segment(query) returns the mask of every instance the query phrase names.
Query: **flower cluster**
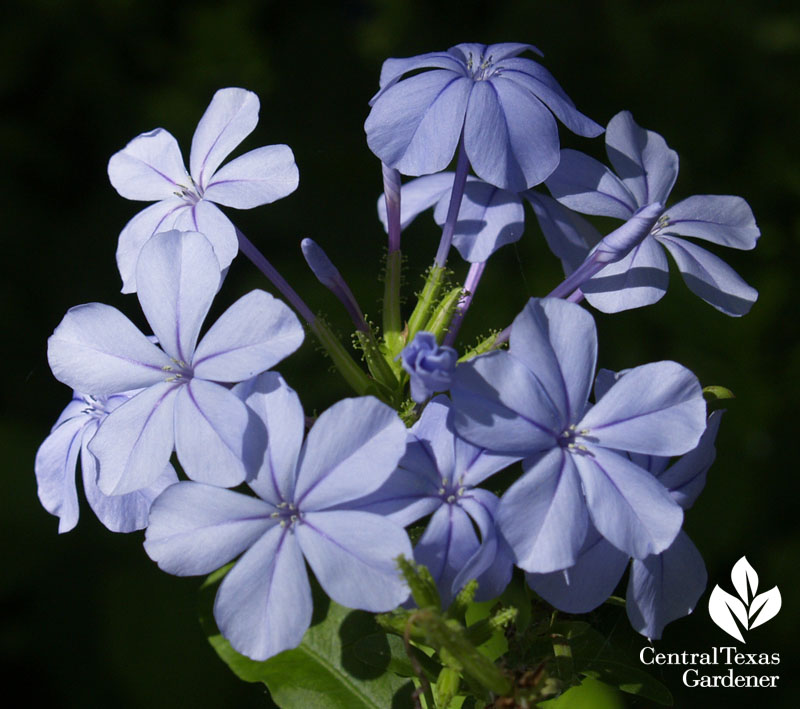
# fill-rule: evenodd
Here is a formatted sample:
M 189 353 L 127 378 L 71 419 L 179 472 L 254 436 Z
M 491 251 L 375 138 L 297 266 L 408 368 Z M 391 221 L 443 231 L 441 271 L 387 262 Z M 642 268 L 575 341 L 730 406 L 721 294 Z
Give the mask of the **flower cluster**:
M 94 302 L 70 308 L 48 341 L 48 358 L 54 376 L 76 392 L 36 455 L 35 469 L 42 503 L 68 532 L 79 520 L 74 468 L 81 458 L 84 491 L 98 518 L 113 532 L 146 529 L 144 549 L 160 568 L 175 575 L 202 575 L 235 562 L 218 589 L 214 610 L 217 626 L 236 651 L 260 661 L 300 645 L 311 622 L 313 604 L 306 562 L 325 593 L 342 606 L 376 612 L 424 604 L 411 579 L 398 570 L 399 556 L 426 567 L 443 611 L 466 601 L 498 599 L 516 577 L 556 608 L 573 613 L 591 611 L 611 595 L 630 564 L 627 610 L 634 629 L 658 638 L 665 624 L 691 611 L 706 585 L 702 557 L 682 530 L 684 514 L 704 486 L 721 414 L 708 412 L 702 385 L 691 371 L 672 360 L 647 363 L 622 372 L 597 371 L 598 337 L 594 317 L 583 301 L 605 314 L 647 305 L 663 297 L 667 283 L 666 249 L 692 291 L 724 313 L 742 316 L 755 301 L 757 293 L 715 255 L 682 237 L 740 249 L 754 248 L 759 233 L 748 204 L 740 197 L 703 195 L 666 206 L 678 172 L 678 158 L 660 135 L 639 127 L 627 111 L 613 117 L 604 133 L 611 169 L 575 150 L 559 150 L 556 118 L 578 136 L 597 137 L 604 129 L 578 111 L 549 71 L 520 54 L 539 51 L 527 44 L 459 44 L 448 51 L 386 61 L 365 127 L 368 145 L 383 163 L 384 189 L 377 211 L 389 235 L 381 332 L 367 320 L 342 274 L 315 241 L 303 239 L 302 250 L 315 276 L 345 305 L 364 367 L 218 206 L 247 209 L 287 196 L 298 186 L 298 171 L 287 145 L 260 147 L 219 166 L 256 125 L 259 105 L 254 93 L 233 87 L 217 92 L 195 131 L 187 173 L 174 137 L 160 128 L 141 134 L 109 160 L 108 176 L 121 197 L 157 202 L 133 217 L 120 234 L 117 261 L 125 293 L 135 292 L 152 334 L 147 336 L 116 308 Z M 456 351 L 456 339 L 492 253 L 523 236 L 525 203 L 531 204 L 545 241 L 565 269 L 565 281 L 524 302 L 510 326 L 501 321 L 476 347 Z M 273 368 L 304 344 L 304 331 L 294 308 L 357 396 L 334 403 L 315 419 L 307 418 L 297 394 Z M 401 232 L 428 207 L 443 232 L 413 312 L 402 313 L 400 292 Z M 234 302 L 201 336 L 204 320 L 240 248 L 290 305 L 260 289 Z M 445 267 L 452 246 L 470 266 L 460 286 Z M 578 213 L 622 219 L 621 226 L 605 236 Z

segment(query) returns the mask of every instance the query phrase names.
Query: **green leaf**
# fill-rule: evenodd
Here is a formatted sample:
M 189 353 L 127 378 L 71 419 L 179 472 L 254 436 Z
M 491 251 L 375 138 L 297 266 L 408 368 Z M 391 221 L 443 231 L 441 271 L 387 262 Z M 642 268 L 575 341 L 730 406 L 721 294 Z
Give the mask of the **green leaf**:
M 586 628 L 570 639 L 575 669 L 579 674 L 599 680 L 616 687 L 625 692 L 637 695 L 666 706 L 671 706 L 673 702 L 672 695 L 666 687 L 646 672 L 635 666 L 636 659 L 628 658 L 610 645 L 608 641 L 602 634 L 591 628 Z
M 268 688 L 274 702 L 283 709 L 382 709 L 411 706 L 413 683 L 394 674 L 389 667 L 392 655 L 386 636 L 369 613 L 347 609 L 329 600 L 316 583 L 311 583 L 315 614 L 299 648 L 283 652 L 263 662 L 254 661 L 236 652 L 219 632 L 212 615 L 213 602 L 219 582 L 227 571 L 227 567 L 211 575 L 201 588 L 200 621 L 210 643 L 220 657 L 238 677 L 249 682 L 263 682 Z M 370 637 L 378 656 L 370 663 L 364 662 L 356 649 L 360 640 Z M 381 645 L 380 636 L 386 645 Z

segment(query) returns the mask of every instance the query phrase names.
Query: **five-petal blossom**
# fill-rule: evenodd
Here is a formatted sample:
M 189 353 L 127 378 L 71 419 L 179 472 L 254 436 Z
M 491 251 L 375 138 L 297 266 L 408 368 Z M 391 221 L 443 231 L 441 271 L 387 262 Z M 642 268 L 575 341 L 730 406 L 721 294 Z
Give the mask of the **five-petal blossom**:
M 476 174 L 485 181 L 504 189 L 520 192 L 541 182 L 553 172 L 559 161 L 559 138 L 554 115 L 576 134 L 593 138 L 603 132 L 602 127 L 578 111 L 551 74 L 539 64 L 519 55 L 528 50 L 539 53 L 533 45 L 516 43 L 493 44 L 461 43 L 444 52 L 434 52 L 403 59 L 387 59 L 382 66 L 379 91 L 371 101 L 372 109 L 365 123 L 368 146 L 385 164 L 407 175 L 424 175 L 444 170 L 453 158 L 462 133 L 466 154 Z M 407 73 L 428 69 L 404 78 Z
M 329 597 L 343 606 L 377 612 L 390 610 L 405 600 L 410 592 L 395 563 L 399 555 L 411 558 L 411 544 L 404 529 L 387 518 L 360 509 L 354 500 L 378 488 L 394 470 L 406 447 L 406 430 L 395 411 L 372 397 L 342 400 L 320 415 L 303 443 L 304 415 L 298 397 L 276 373 L 270 372 L 236 387 L 236 392 L 263 422 L 269 433 L 269 448 L 256 477 L 247 482 L 258 498 L 200 483 L 183 482 L 171 487 L 154 502 L 144 548 L 163 570 L 178 575 L 199 575 L 213 571 L 242 554 L 220 585 L 214 608 L 216 623 L 235 650 L 260 661 L 299 644 L 312 619 L 312 598 L 304 558 Z
M 659 553 L 671 544 L 681 528 L 682 508 L 671 498 L 666 488 L 648 471 L 633 463 L 623 452 L 665 456 L 678 455 L 695 448 L 705 427 L 705 404 L 697 377 L 676 362 L 664 361 L 636 367 L 615 383 L 593 407 L 587 402 L 596 363 L 597 338 L 592 316 L 579 306 L 556 298 L 532 299 L 512 323 L 509 351 L 498 351 L 476 358 L 457 367 L 451 388 L 453 403 L 451 422 L 457 433 L 472 443 L 495 452 L 523 456 L 524 475 L 504 493 L 497 513 L 498 525 L 514 551 L 517 565 L 527 571 L 544 573 L 574 566 L 589 529 L 589 521 L 613 545 L 636 559 Z
M 128 400 L 134 392 L 118 394 L 106 397 L 96 397 L 75 392 L 73 398 L 58 418 L 49 435 L 38 449 L 35 460 L 35 471 L 40 501 L 47 511 L 59 518 L 59 533 L 69 532 L 77 524 L 79 513 L 76 479 L 76 465 L 80 456 L 83 487 L 88 503 L 104 526 L 114 532 L 130 532 L 146 527 L 150 507 L 154 499 L 167 487 L 177 481 L 177 475 L 171 465 L 167 465 L 161 474 L 150 487 L 126 494 L 110 496 L 103 494 L 97 486 L 97 462 L 88 449 L 88 444 L 110 412 Z
M 748 312 L 759 294 L 716 255 L 679 236 L 693 237 L 732 248 L 746 250 L 754 248 L 760 233 L 749 205 L 740 197 L 724 195 L 695 195 L 663 210 L 651 231 L 626 257 L 607 266 L 581 288 L 588 301 L 602 312 L 616 312 L 655 303 L 664 295 L 668 284 L 668 266 L 664 248 L 671 254 L 690 290 L 717 309 L 729 315 L 739 316 Z M 624 111 L 611 118 L 606 131 L 607 155 L 617 174 L 596 160 L 577 151 L 561 150 L 561 162 L 546 183 L 554 197 L 562 204 L 580 213 L 607 216 L 627 220 L 643 208 L 656 203 L 665 204 L 678 175 L 678 157 L 660 135 L 637 125 L 629 112 Z
M 265 447 L 263 427 L 249 415 L 246 407 L 224 384 L 245 381 L 273 366 L 300 346 L 304 336 L 302 327 L 288 306 L 267 293 L 256 289 L 236 301 L 198 341 L 199 331 L 219 286 L 222 271 L 209 241 L 200 233 L 171 231 L 155 235 L 142 249 L 137 268 L 138 297 L 146 317 L 163 350 L 155 345 L 115 308 L 95 302 L 71 308 L 48 341 L 48 360 L 56 378 L 78 390 L 106 396 L 135 389 L 142 390 L 110 413 L 88 446 L 99 462 L 98 487 L 106 494 L 122 494 L 148 487 L 161 475 L 174 448 L 185 473 L 194 480 L 225 486 L 237 485 L 256 469 Z
M 510 550 L 495 528 L 495 514 L 499 500 L 496 495 L 477 486 L 487 478 L 518 460 L 519 456 L 498 455 L 471 444 L 455 435 L 446 425 L 451 402 L 440 395 L 428 403 L 421 417 L 410 430 L 407 450 L 396 471 L 383 486 L 364 501 L 365 509 L 380 513 L 406 526 L 429 514 L 433 514 L 414 550 L 415 560 L 427 566 L 437 584 L 443 606 L 447 607 L 464 584 L 473 578 L 478 580 L 478 600 L 487 600 L 501 594 L 510 579 L 513 562 Z M 480 540 L 474 528 L 480 530 Z
M 157 202 L 134 216 L 121 232 L 117 250 L 117 263 L 123 282 L 123 292 L 137 291 L 136 264 L 142 246 L 153 234 L 174 229 L 203 233 L 211 242 L 221 267 L 226 269 L 238 252 L 238 240 L 235 227 L 216 205 L 247 209 L 270 203 L 293 192 L 298 186 L 298 172 L 291 149 L 285 145 L 266 146 L 249 151 L 220 168 L 222 162 L 257 125 L 260 102 L 254 93 L 240 88 L 228 88 L 217 91 L 198 125 L 193 137 L 190 155 L 190 171 L 186 170 L 176 139 L 164 129 L 158 128 L 138 136 L 111 157 L 108 166 L 109 179 L 120 195 L 128 199 Z

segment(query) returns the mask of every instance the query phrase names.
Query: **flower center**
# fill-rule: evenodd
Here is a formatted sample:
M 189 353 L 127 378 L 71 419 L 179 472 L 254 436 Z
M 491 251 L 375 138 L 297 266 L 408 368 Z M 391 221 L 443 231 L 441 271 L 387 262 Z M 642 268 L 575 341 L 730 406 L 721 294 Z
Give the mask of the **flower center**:
M 180 191 L 175 191 L 174 194 L 185 201 L 188 205 L 193 205 L 203 199 L 203 191 L 194 181 L 191 175 L 187 174 L 189 186 L 177 185 Z
M 572 424 L 560 434 L 557 440 L 560 447 L 564 448 L 573 453 L 583 455 L 592 455 L 583 441 L 589 439 L 590 429 L 577 430 L 575 424 Z
M 97 397 L 90 395 L 83 395 L 82 397 L 87 406 L 81 411 L 83 413 L 97 419 L 102 419 L 110 412 L 106 407 L 106 399 L 103 397 Z
M 480 54 L 476 59 L 470 51 L 467 60 L 467 69 L 471 72 L 473 80 L 478 81 L 486 80 L 495 75 L 499 75 L 501 69 L 496 69 L 493 64 L 491 54 L 487 58 Z
M 292 527 L 297 523 L 302 520 L 303 515 L 297 507 L 292 503 L 286 502 L 282 502 L 277 505 L 277 511 L 270 514 L 271 518 L 279 520 L 281 528 Z
M 165 382 L 187 383 L 191 380 L 193 373 L 191 367 L 181 360 L 177 360 L 173 358 L 174 366 L 170 365 L 166 365 L 162 367 L 162 371 L 166 373 Z
M 660 216 L 658 220 L 649 233 L 652 235 L 656 235 L 669 226 L 670 222 L 669 215 L 665 213 Z
M 442 478 L 442 484 L 438 491 L 438 495 L 446 504 L 455 504 L 462 497 L 466 490 L 465 486 L 463 484 L 463 475 L 458 478 L 451 481 L 447 478 Z

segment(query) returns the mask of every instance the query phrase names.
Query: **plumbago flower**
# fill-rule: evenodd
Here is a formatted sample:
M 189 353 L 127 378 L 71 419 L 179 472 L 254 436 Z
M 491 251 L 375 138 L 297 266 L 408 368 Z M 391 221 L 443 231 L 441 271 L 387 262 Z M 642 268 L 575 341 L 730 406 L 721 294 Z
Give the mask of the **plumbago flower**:
M 705 426 L 705 403 L 696 376 L 677 363 L 666 361 L 636 367 L 615 383 L 593 407 L 587 403 L 596 361 L 597 337 L 592 316 L 579 306 L 559 299 L 531 299 L 512 325 L 509 351 L 498 351 L 478 357 L 457 367 L 451 390 L 453 405 L 451 422 L 458 434 L 472 443 L 498 453 L 523 457 L 524 474 L 503 496 L 497 514 L 499 527 L 514 551 L 517 565 L 527 571 L 544 573 L 574 566 L 591 524 L 613 545 L 636 559 L 659 553 L 671 545 L 681 527 L 682 509 L 650 472 L 631 461 L 624 452 L 663 456 L 680 455 L 696 447 Z
M 461 588 L 471 579 L 478 579 L 478 600 L 487 600 L 501 594 L 510 580 L 513 562 L 507 543 L 496 533 L 494 520 L 499 500 L 494 494 L 477 486 L 487 478 L 518 460 L 519 456 L 497 455 L 455 436 L 446 424 L 451 402 L 440 395 L 428 403 L 421 417 L 409 431 L 408 447 L 395 472 L 380 489 L 363 501 L 366 509 L 383 515 L 405 526 L 432 513 L 431 518 L 414 551 L 416 561 L 428 567 L 438 587 L 443 607 L 447 607 Z M 475 525 L 480 532 L 480 540 L 475 532 Z
M 83 488 L 90 506 L 103 525 L 114 532 L 129 532 L 146 527 L 151 503 L 164 489 L 179 480 L 171 465 L 167 464 L 162 473 L 150 487 L 127 494 L 111 496 L 103 494 L 97 486 L 97 462 L 88 449 L 88 444 L 108 414 L 130 399 L 135 392 L 128 392 L 105 397 L 96 397 L 75 392 L 72 399 L 56 421 L 49 435 L 38 449 L 35 460 L 35 471 L 40 501 L 47 511 L 59 518 L 59 533 L 69 532 L 77 524 L 79 513 L 76 479 L 76 466 L 80 456 Z
M 404 348 L 400 355 L 403 368 L 409 375 L 411 398 L 417 403 L 423 403 L 434 393 L 449 390 L 458 357 L 457 353 L 452 347 L 439 345 L 431 332 L 421 331 L 416 334 L 413 341 Z
M 444 170 L 452 159 L 462 136 L 467 157 L 478 177 L 498 187 L 518 192 L 541 182 L 556 169 L 559 161 L 559 139 L 554 115 L 573 132 L 583 136 L 594 137 L 603 132 L 603 128 L 578 111 L 551 74 L 538 63 L 518 56 L 526 51 L 542 54 L 531 44 L 505 43 L 489 45 L 464 42 L 444 52 L 434 52 L 403 59 L 387 59 L 382 66 L 379 91 L 370 103 L 372 109 L 365 123 L 368 146 L 384 163 L 406 175 L 424 175 Z M 406 73 L 429 69 L 405 78 Z
M 411 558 L 411 544 L 403 528 L 384 517 L 362 510 L 352 501 L 380 487 L 396 467 L 406 445 L 406 428 L 392 409 L 371 397 L 342 400 L 320 415 L 304 443 L 304 412 L 297 396 L 276 373 L 267 373 L 234 389 L 262 421 L 269 433 L 269 449 L 256 476 L 247 482 L 258 498 L 194 482 L 181 482 L 167 489 L 153 505 L 144 548 L 163 570 L 178 575 L 204 575 L 242 555 L 220 585 L 213 612 L 221 632 L 236 650 L 259 661 L 299 645 L 312 617 L 312 599 L 304 557 L 322 587 L 333 600 L 345 606 L 376 612 L 390 610 L 406 599 L 410 591 L 399 574 L 395 560 L 400 555 Z
M 524 231 L 524 212 L 521 200 L 517 194 L 494 186 L 474 177 L 468 176 L 454 231 L 452 243 L 464 260 L 473 263 L 486 261 L 500 246 L 518 241 Z M 401 187 L 400 212 L 401 228 L 405 229 L 420 213 L 432 207 L 435 221 L 441 227 L 445 225 L 455 176 L 451 171 L 417 178 Z M 385 194 L 378 199 L 378 213 L 384 229 L 388 231 L 387 212 Z
M 655 303 L 664 295 L 668 284 L 668 267 L 664 248 L 671 254 L 690 290 L 717 309 L 729 315 L 738 316 L 746 314 L 757 298 L 757 291 L 745 283 L 737 273 L 715 255 L 679 236 L 699 238 L 713 243 L 743 250 L 753 249 L 760 234 L 749 205 L 740 196 L 700 195 L 688 198 L 664 210 L 649 235 L 623 259 L 608 266 L 581 287 L 588 301 L 602 312 L 616 312 Z M 639 209 L 655 203 L 665 203 L 678 175 L 678 157 L 659 134 L 638 127 L 628 111 L 613 116 L 606 129 L 606 146 L 608 157 L 617 174 L 592 158 L 573 150 L 561 150 L 561 163 L 545 183 L 560 204 L 581 213 L 628 219 Z
M 158 202 L 135 215 L 121 232 L 117 252 L 117 262 L 123 281 L 123 293 L 137 290 L 136 264 L 142 246 L 152 234 L 173 229 L 202 232 L 210 240 L 222 269 L 227 268 L 238 252 L 238 241 L 235 227 L 216 205 L 247 209 L 270 203 L 293 192 L 298 186 L 298 172 L 291 149 L 285 145 L 264 146 L 246 153 L 220 168 L 220 164 L 254 129 L 258 121 L 259 101 L 255 93 L 239 88 L 228 88 L 217 91 L 197 127 L 192 142 L 190 156 L 190 171 L 186 171 L 176 139 L 164 129 L 158 128 L 137 136 L 122 150 L 112 156 L 108 165 L 108 176 L 116 191 L 126 199 Z
M 671 545 L 661 553 L 633 560 L 628 581 L 626 610 L 632 626 L 639 632 L 651 639 L 660 638 L 666 624 L 691 612 L 705 589 L 707 576 L 702 556 L 682 529 Z M 591 526 L 575 564 L 567 570 L 543 574 L 526 574 L 528 584 L 542 597 L 557 608 L 569 613 L 587 613 L 603 603 L 614 591 L 630 561 L 629 556 L 609 543 Z M 686 511 L 692 506 L 705 485 L 706 474 L 716 455 L 714 444 L 723 411 L 716 411 L 709 416 L 707 427 L 697 447 L 670 465 L 670 457 L 631 454 L 632 461 L 649 471 L 667 488 L 672 498 Z M 616 375 L 604 369 L 598 376 L 596 390 L 598 397 L 613 384 Z
M 222 279 L 219 265 L 210 242 L 200 233 L 171 231 L 153 236 L 142 249 L 137 268 L 138 297 L 146 318 L 163 349 L 156 346 L 116 309 L 96 302 L 71 308 L 48 341 L 48 360 L 56 378 L 80 391 L 91 391 L 98 397 L 136 389 L 142 390 L 110 412 L 89 444 L 89 451 L 97 457 L 99 465 L 98 486 L 105 495 L 118 495 L 150 487 L 162 473 L 174 448 L 187 475 L 194 480 L 225 486 L 237 485 L 258 467 L 265 445 L 263 427 L 253 420 L 245 405 L 224 384 L 245 381 L 272 366 L 297 349 L 304 339 L 303 329 L 290 309 L 271 295 L 256 289 L 232 304 L 197 344 L 200 329 Z

